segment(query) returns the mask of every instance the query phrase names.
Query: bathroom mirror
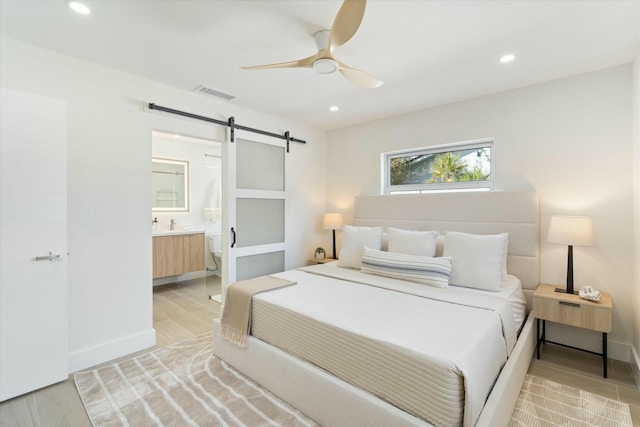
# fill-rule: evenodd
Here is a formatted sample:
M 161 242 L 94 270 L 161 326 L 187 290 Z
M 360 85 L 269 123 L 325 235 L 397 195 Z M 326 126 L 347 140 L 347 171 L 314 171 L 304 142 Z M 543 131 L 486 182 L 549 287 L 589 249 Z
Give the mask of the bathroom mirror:
M 189 211 L 189 191 L 188 187 L 189 177 L 189 165 L 187 161 L 159 158 L 152 158 L 152 212 Z

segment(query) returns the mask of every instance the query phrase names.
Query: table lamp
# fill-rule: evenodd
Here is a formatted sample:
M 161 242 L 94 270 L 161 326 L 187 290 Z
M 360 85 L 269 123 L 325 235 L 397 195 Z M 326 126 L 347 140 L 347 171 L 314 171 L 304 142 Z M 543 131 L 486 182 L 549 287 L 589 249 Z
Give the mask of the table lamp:
M 341 228 L 343 223 L 342 213 L 325 213 L 323 220 L 323 229 L 328 230 L 333 230 L 333 254 L 332 258 L 336 260 L 336 245 L 335 230 Z
M 574 294 L 578 293 L 574 291 L 573 274 L 573 246 L 589 246 L 593 244 L 593 236 L 592 221 L 590 217 L 582 216 L 570 216 L 552 215 L 550 222 L 547 241 L 551 243 L 564 244 L 568 245 L 568 257 L 567 274 L 566 289 L 556 288 L 554 291 Z

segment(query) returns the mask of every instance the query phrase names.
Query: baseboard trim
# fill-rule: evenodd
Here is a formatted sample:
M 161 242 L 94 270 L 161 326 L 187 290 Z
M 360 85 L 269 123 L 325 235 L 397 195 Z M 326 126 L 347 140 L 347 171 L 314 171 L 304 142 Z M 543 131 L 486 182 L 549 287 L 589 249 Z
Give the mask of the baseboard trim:
M 69 373 L 73 373 L 132 353 L 149 348 L 154 346 L 156 342 L 156 333 L 154 328 L 150 330 L 111 341 L 69 353 L 68 362 L 68 367 Z
M 632 359 L 631 350 L 632 348 L 630 344 L 613 341 L 608 341 L 608 356 L 609 358 L 629 363 L 632 363 Z

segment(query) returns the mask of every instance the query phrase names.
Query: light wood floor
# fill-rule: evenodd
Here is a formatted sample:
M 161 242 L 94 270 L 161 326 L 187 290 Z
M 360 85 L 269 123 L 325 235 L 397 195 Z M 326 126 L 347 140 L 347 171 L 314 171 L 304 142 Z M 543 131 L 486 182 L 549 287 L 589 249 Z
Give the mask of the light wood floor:
M 206 279 L 196 279 L 189 281 L 164 285 L 155 287 L 153 293 L 153 324 L 156 331 L 156 348 L 178 342 L 212 330 L 212 320 L 220 315 L 220 304 L 207 298 L 208 294 L 220 287 L 218 278 L 211 276 Z M 91 423 L 86 413 L 75 386 L 72 374 L 66 381 L 9 400 L 0 404 L 0 427 L 90 427 Z
M 634 426 L 640 426 L 640 391 L 634 380 L 630 365 L 616 360 L 610 360 L 608 380 L 602 379 L 601 360 L 596 356 L 551 345 L 543 346 L 540 360 L 533 359 L 529 369 L 529 373 L 613 399 L 622 401 L 630 404 Z M 211 320 L 219 315 L 221 305 L 208 299 L 208 294 L 217 288 L 215 283 L 207 282 L 206 291 L 203 279 L 196 279 L 191 281 L 165 285 L 156 287 L 153 294 L 154 312 L 154 326 L 157 338 L 157 347 L 181 341 L 211 330 Z M 30 427 L 59 426 L 82 427 L 91 425 L 75 387 L 72 375 L 68 380 L 10 400 L 0 404 L 0 427 Z
M 160 347 L 175 343 L 212 330 L 212 320 L 220 316 L 220 304 L 208 298 L 209 294 L 220 290 L 220 278 L 213 276 L 209 276 L 205 287 L 204 279 L 199 279 L 160 286 L 154 288 L 153 301 L 153 311 L 154 315 L 153 322 L 156 333 L 156 347 Z

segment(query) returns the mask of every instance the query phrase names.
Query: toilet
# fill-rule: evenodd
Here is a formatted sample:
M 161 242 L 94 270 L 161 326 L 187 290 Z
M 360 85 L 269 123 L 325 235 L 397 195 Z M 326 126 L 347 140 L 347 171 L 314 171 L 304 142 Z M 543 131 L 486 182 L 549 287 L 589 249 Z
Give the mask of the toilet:
M 207 236 L 209 251 L 213 259 L 214 260 L 207 261 L 207 269 L 211 271 L 215 271 L 215 274 L 219 276 L 221 275 L 221 269 L 222 261 L 221 263 L 222 251 L 222 234 L 218 232 L 219 233 L 214 233 Z
M 215 233 L 208 235 L 208 237 L 209 251 L 213 254 L 219 256 L 221 255 L 221 233 Z

